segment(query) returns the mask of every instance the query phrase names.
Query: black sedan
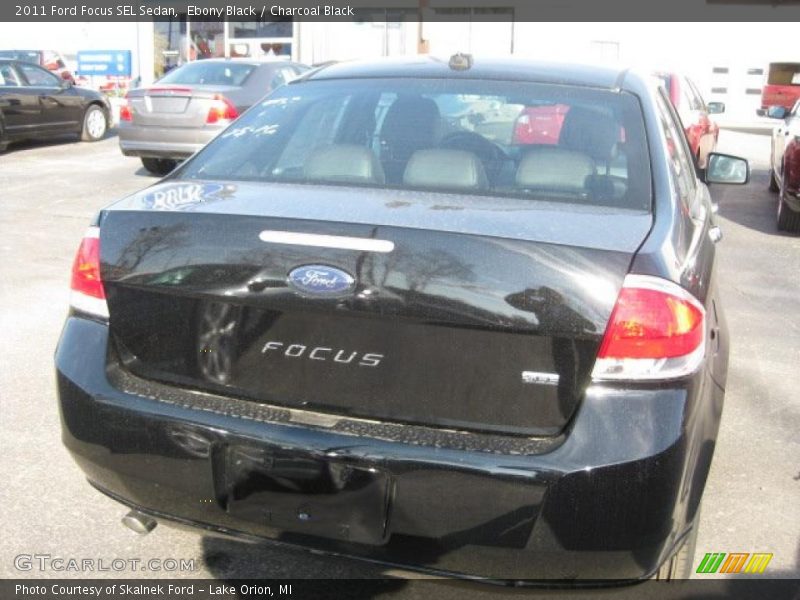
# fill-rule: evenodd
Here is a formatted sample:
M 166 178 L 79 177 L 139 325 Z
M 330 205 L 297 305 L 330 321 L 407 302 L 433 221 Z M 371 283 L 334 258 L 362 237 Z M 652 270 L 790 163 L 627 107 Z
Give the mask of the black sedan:
M 449 60 L 423 59 L 330 65 L 282 87 L 260 102 L 160 183 L 102 209 L 80 245 L 72 276 L 72 308 L 55 355 L 65 443 L 93 486 L 131 509 L 125 523 L 145 533 L 160 519 L 234 535 L 255 536 L 434 573 L 505 580 L 627 580 L 686 577 L 691 570 L 700 505 L 718 431 L 726 385 L 729 337 L 715 275 L 715 244 L 720 238 L 707 183 L 746 183 L 750 173 L 744 159 L 711 153 L 705 170 L 697 172 L 679 119 L 662 86 L 635 72 L 514 60 L 480 61 L 458 54 Z M 545 143 L 519 143 L 513 133 L 521 115 L 557 106 L 564 119 Z
M 36 65 L 23 61 L 0 59 L 0 150 L 5 149 L 9 143 L 31 139 L 45 139 L 66 134 L 78 134 L 83 141 L 97 141 L 105 136 L 111 121 L 111 110 L 108 100 L 101 94 L 92 90 L 76 87 L 71 83 Z

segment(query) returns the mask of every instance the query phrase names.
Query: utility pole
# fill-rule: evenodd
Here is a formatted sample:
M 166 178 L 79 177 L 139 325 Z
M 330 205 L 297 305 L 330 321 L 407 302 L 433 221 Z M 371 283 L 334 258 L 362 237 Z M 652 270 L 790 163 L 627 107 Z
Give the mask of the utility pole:
M 417 54 L 427 54 L 429 51 L 429 41 L 423 37 L 423 21 L 424 23 L 423 15 L 426 11 L 428 7 L 428 0 L 419 0 L 418 9 L 417 47 Z

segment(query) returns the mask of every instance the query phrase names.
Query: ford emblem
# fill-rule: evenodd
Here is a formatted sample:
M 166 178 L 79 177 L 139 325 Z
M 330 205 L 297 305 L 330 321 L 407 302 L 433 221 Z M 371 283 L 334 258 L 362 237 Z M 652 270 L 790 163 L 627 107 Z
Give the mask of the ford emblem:
M 320 296 L 335 296 L 349 292 L 354 288 L 355 280 L 351 275 L 344 271 L 333 267 L 322 265 L 306 265 L 294 269 L 288 273 L 288 281 L 291 286 L 302 293 Z

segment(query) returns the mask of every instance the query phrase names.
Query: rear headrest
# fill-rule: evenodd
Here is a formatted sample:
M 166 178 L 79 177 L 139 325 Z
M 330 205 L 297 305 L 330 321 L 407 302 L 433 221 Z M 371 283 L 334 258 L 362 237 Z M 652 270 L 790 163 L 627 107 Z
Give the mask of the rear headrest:
M 561 130 L 558 144 L 569 149 L 584 153 L 597 160 L 608 161 L 615 157 L 617 149 L 616 145 L 620 138 L 620 124 L 609 115 L 600 111 L 578 107 L 572 107 L 566 114 Z
M 540 146 L 529 149 L 521 160 L 516 173 L 516 186 L 522 188 L 529 188 L 546 189 L 571 193 L 586 191 L 586 178 L 595 174 L 595 163 L 593 159 L 583 153 L 556 146 Z
M 316 181 L 385 184 L 384 172 L 377 158 L 369 149 L 362 146 L 347 144 L 334 144 L 315 149 L 306 160 L 304 167 L 304 175 L 306 179 Z
M 477 156 L 467 151 L 446 149 L 428 149 L 417 151 L 412 155 L 404 172 L 403 184 L 413 187 L 422 187 L 446 189 L 483 190 L 488 187 L 488 181 L 483 166 Z
M 411 146 L 413 151 L 432 144 L 437 138 L 441 124 L 440 112 L 436 103 L 432 99 L 419 96 L 400 96 L 389 108 L 385 116 L 381 130 L 381 139 L 390 145 L 398 144 Z

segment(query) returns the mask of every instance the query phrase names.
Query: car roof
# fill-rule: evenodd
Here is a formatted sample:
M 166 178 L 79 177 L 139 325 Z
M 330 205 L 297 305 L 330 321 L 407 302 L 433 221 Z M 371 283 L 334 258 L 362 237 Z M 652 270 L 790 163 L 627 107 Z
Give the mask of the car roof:
M 365 78 L 434 78 L 485 79 L 553 83 L 611 89 L 621 89 L 628 72 L 627 68 L 599 65 L 549 62 L 510 57 L 506 58 L 471 58 L 471 67 L 464 69 L 450 68 L 450 59 L 424 55 L 368 61 L 356 61 L 340 62 L 319 67 L 301 80 L 315 80 Z

